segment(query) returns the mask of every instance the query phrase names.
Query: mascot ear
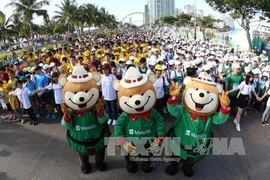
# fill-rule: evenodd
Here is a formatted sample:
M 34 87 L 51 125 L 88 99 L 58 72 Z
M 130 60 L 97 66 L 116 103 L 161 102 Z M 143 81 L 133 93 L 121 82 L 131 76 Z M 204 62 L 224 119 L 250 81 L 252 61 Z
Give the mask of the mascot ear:
M 192 78 L 189 76 L 188 76 L 184 78 L 183 84 L 186 85 L 190 83 L 191 81 L 192 83 Z
M 97 82 L 99 82 L 101 78 L 100 74 L 95 72 L 94 71 L 93 76 L 94 80 Z
M 147 74 L 149 81 L 150 79 L 150 82 L 154 83 L 156 81 L 156 77 L 154 73 L 149 73 Z
M 67 82 L 67 80 L 66 75 L 62 74 L 61 76 L 60 74 L 58 81 L 61 86 L 64 86 Z
M 119 91 L 120 85 L 120 81 L 118 80 L 114 80 L 113 84 L 113 88 L 117 91 Z
M 217 89 L 219 94 L 222 93 L 222 89 L 223 90 L 220 84 L 218 83 L 217 82 L 216 87 Z

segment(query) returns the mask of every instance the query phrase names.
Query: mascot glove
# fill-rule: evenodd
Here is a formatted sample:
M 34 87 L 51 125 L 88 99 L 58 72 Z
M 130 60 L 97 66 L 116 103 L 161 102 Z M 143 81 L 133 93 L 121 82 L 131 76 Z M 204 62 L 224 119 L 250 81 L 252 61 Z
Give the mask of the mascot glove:
M 230 102 L 230 101 L 227 91 L 226 94 L 223 90 L 221 95 L 219 95 L 219 98 L 221 106 L 225 107 L 228 106 L 229 106 Z
M 170 91 L 170 95 L 173 96 L 178 97 L 180 94 L 181 88 L 182 87 L 178 85 L 180 84 L 173 82 L 175 81 L 171 81 Z
M 66 115 L 71 116 L 71 112 L 69 110 L 66 106 L 65 104 L 61 104 L 60 107 L 61 105 L 61 109 L 64 115 Z
M 136 147 L 134 146 L 129 142 L 125 142 L 123 146 L 127 153 L 128 151 L 129 154 L 133 154 L 136 153 L 135 149 L 136 151 Z
M 73 119 L 69 116 L 65 114 L 63 118 L 66 123 L 70 123 L 72 120 Z
M 151 147 L 156 147 L 160 146 L 161 142 L 162 141 L 158 138 L 155 138 L 153 142 L 151 143 Z
M 96 104 L 96 109 L 98 112 L 102 110 L 103 110 L 104 104 L 104 97 L 102 96 L 99 100 L 97 106 Z

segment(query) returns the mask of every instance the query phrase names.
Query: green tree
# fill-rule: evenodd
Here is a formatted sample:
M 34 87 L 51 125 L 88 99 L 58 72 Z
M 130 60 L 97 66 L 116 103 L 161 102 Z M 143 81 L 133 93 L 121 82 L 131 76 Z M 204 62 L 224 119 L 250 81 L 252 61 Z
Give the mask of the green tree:
M 269 12 L 270 12 L 270 9 L 269 0 L 206 0 L 206 1 L 213 9 L 218 11 L 222 13 L 230 13 L 231 17 L 237 20 L 237 21 L 242 28 L 246 31 L 246 35 L 249 47 L 249 49 L 252 49 L 250 31 L 250 25 L 251 19 L 255 18 L 255 17 L 258 13 Z M 240 19 L 240 23 L 239 21 L 238 19 Z
M 7 18 L 5 14 L 3 14 L 0 10 L 0 38 L 3 42 L 3 43 L 6 48 L 6 40 L 8 39 L 12 39 L 12 36 L 15 35 L 15 31 L 12 24 L 11 23 L 11 19 L 12 21 L 11 17 Z
M 163 16 L 165 17 L 161 17 L 160 19 L 163 24 L 165 24 L 174 25 L 174 24 L 176 21 L 177 20 L 176 17 L 172 16 Z
M 202 17 L 197 17 L 196 20 L 197 25 L 199 25 L 201 30 L 203 34 L 203 38 L 204 40 L 206 39 L 205 36 L 205 29 L 208 28 L 213 28 L 214 21 L 215 22 L 219 22 L 222 20 L 212 18 L 211 16 L 206 16 Z
M 75 0 L 63 0 L 61 3 L 61 5 L 56 4 L 55 6 L 59 8 L 61 10 L 59 11 L 53 11 L 57 14 L 53 17 L 53 19 L 56 23 L 55 26 L 54 31 L 58 30 L 61 26 L 67 26 L 68 28 L 68 36 L 70 36 L 70 32 L 71 28 L 75 28 L 74 27 L 77 23 L 77 21 L 81 21 L 79 19 L 79 14 L 82 12 L 79 12 L 78 7 Z
M 5 6 L 9 7 L 13 7 L 15 8 L 14 13 L 19 14 L 20 14 L 23 19 L 25 25 L 28 24 L 30 29 L 31 39 L 34 52 L 35 50 L 34 42 L 33 23 L 32 24 L 33 17 L 34 15 L 41 16 L 47 16 L 47 11 L 46 9 L 42 9 L 44 5 L 49 5 L 49 1 L 47 0 L 13 0 L 13 1 Z
M 183 13 L 182 13 L 177 16 L 176 17 L 176 22 L 175 20 L 174 24 L 177 28 L 177 32 L 178 30 L 178 28 L 181 27 L 187 27 L 188 25 L 189 29 L 189 30 L 186 30 L 186 38 L 189 39 L 189 32 L 190 28 L 191 24 L 193 24 L 192 20 L 191 22 L 192 17 L 191 15 Z

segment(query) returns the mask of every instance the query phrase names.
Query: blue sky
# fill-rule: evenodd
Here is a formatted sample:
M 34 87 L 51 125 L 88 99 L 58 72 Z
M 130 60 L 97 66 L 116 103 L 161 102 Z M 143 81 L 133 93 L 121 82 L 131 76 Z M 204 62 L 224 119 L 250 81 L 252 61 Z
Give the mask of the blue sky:
M 144 5 L 147 4 L 147 0 L 77 0 L 77 5 L 81 5 L 85 3 L 91 3 L 96 5 L 99 7 L 105 7 L 110 13 L 115 15 L 118 21 L 121 21 L 123 17 L 124 17 L 129 14 L 135 12 L 143 12 L 144 10 Z M 213 15 L 218 15 L 219 13 L 212 10 L 212 8 L 203 0 L 179 0 L 175 0 L 176 6 L 176 8 L 184 9 L 184 6 L 190 4 L 190 5 L 194 5 L 196 1 L 196 5 L 197 9 L 200 9 L 204 11 L 204 15 L 212 14 Z M 58 9 L 55 6 L 55 4 L 60 4 L 62 0 L 50 0 L 50 6 L 44 7 L 47 9 L 50 16 L 51 18 L 54 14 L 54 11 Z M 5 8 L 6 4 L 7 4 L 13 0 L 1 0 L 0 6 L 0 10 L 2 11 L 8 16 L 12 13 L 12 9 L 10 8 Z M 132 15 L 132 22 L 137 22 L 137 24 L 140 24 L 143 18 L 143 15 Z M 42 18 L 35 18 L 34 22 L 39 24 L 42 22 Z

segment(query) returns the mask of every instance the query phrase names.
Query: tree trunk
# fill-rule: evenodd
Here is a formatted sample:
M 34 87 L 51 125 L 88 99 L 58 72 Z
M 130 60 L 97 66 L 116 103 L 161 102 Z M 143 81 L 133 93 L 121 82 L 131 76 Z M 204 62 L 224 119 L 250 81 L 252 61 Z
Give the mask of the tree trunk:
M 202 30 L 203 36 L 203 41 L 205 41 L 205 29 Z
M 70 38 L 70 27 L 68 23 L 68 38 Z
M 34 39 L 34 35 L 33 30 L 32 23 L 30 20 L 30 28 L 31 40 L 33 51 L 34 53 L 36 49 L 35 48 Z
M 20 49 L 20 43 L 19 38 L 20 37 L 16 36 L 17 48 L 18 49 Z
M 246 31 L 246 35 L 249 47 L 249 51 L 251 51 L 252 47 L 251 38 L 250 33 L 248 28 Z

